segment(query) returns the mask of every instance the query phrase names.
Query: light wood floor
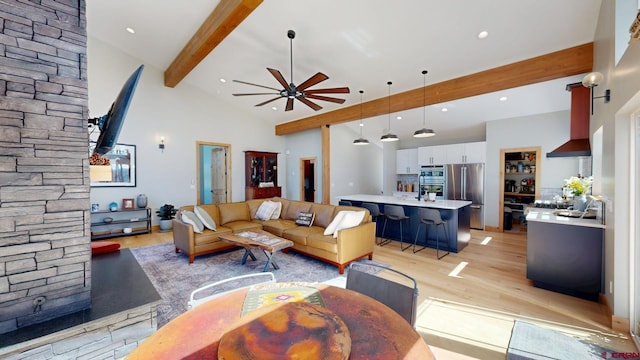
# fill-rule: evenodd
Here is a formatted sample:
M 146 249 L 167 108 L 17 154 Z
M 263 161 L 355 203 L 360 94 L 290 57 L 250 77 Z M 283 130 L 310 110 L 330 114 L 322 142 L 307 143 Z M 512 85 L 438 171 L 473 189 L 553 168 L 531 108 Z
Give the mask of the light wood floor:
M 610 325 L 611 318 L 606 305 L 533 287 L 530 280 L 526 279 L 526 233 L 498 233 L 473 230 L 471 243 L 458 254 L 451 253 L 438 261 L 434 249 L 427 248 L 414 254 L 411 249 L 401 252 L 399 242 L 394 241 L 384 247 L 376 246 L 374 253 L 374 259 L 412 276 L 417 280 L 420 292 L 419 303 L 434 299 L 466 305 L 572 327 L 583 328 L 610 334 L 615 334 Z M 111 239 L 121 243 L 123 247 L 143 246 L 172 240 L 172 233 L 160 233 L 156 231 L 150 235 L 143 235 Z M 618 334 L 624 338 L 626 334 Z

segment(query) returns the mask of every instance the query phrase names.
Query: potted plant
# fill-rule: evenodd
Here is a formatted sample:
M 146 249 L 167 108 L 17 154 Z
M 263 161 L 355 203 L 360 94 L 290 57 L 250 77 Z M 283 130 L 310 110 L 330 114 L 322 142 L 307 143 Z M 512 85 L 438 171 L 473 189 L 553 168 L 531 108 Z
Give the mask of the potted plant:
M 165 204 L 159 208 L 156 213 L 160 218 L 159 227 L 160 225 L 160 231 L 164 232 L 172 229 L 172 219 L 176 216 L 177 210 L 173 205 L 169 204 Z

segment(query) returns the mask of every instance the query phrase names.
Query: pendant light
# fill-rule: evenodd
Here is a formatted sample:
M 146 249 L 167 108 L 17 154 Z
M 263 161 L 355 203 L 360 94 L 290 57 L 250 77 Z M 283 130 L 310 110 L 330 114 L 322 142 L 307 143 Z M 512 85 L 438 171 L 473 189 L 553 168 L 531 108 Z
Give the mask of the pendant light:
M 365 138 L 363 136 L 363 126 L 364 126 L 363 122 L 362 107 L 362 102 L 364 90 L 359 90 L 360 96 L 360 119 L 361 117 L 360 126 L 360 138 L 357 139 L 353 141 L 353 145 L 368 145 L 369 141 Z
M 396 135 L 391 133 L 390 118 L 391 120 L 391 108 L 390 104 L 391 98 L 391 87 L 392 83 L 391 81 L 387 82 L 387 83 L 389 87 L 389 91 L 388 102 L 389 106 L 388 123 L 388 132 L 384 135 L 381 137 L 381 141 L 384 142 L 389 142 L 398 141 L 399 139 Z
M 426 126 L 426 74 L 428 73 L 427 69 L 422 71 L 423 77 L 423 128 L 419 129 L 420 130 L 415 131 L 413 137 L 418 138 L 423 138 L 430 137 L 435 135 L 434 129 L 427 129 Z

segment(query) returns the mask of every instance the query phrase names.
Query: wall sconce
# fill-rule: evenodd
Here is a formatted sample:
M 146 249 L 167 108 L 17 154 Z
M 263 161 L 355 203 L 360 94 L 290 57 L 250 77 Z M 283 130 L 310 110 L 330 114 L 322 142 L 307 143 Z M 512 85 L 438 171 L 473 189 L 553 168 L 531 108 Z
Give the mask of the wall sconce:
M 158 147 L 163 153 L 165 146 L 164 141 L 164 137 L 161 137 L 160 143 L 159 143 Z
M 595 99 L 604 98 L 604 102 L 607 103 L 610 101 L 611 97 L 610 89 L 606 89 L 603 96 L 594 97 L 593 88 L 601 83 L 603 79 L 603 74 L 599 72 L 593 72 L 588 74 L 584 77 L 582 81 L 582 85 L 590 89 L 591 97 L 591 114 L 593 115 L 593 111 L 594 107 L 593 104 Z

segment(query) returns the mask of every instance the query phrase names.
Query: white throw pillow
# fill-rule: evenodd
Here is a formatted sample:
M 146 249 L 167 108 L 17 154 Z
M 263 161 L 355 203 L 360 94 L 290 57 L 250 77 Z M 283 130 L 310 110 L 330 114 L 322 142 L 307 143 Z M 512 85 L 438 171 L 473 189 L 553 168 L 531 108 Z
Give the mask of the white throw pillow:
M 345 211 L 345 214 L 336 228 L 333 234 L 334 239 L 335 237 L 336 239 L 340 230 L 354 227 L 359 225 L 363 220 L 366 213 L 365 211 Z
M 278 205 L 274 202 L 267 200 L 262 203 L 258 209 L 256 213 L 256 218 L 264 221 L 269 220 L 272 216 Z
M 272 202 L 276 204 L 275 209 L 271 217 L 271 219 L 279 219 L 281 214 L 282 207 L 282 203 L 280 202 Z
M 215 222 L 207 212 L 202 208 L 198 206 L 195 206 L 194 211 L 195 214 L 205 227 L 211 230 L 216 231 L 217 227 Z
M 325 228 L 324 235 L 332 235 L 335 231 L 335 230 L 340 223 L 346 212 L 347 211 L 339 211 L 330 224 Z
M 194 212 L 188 211 L 182 211 L 182 215 L 181 220 L 186 223 L 192 225 L 193 227 L 194 232 L 201 233 L 202 233 L 204 229 L 204 225 L 203 224 L 198 218 L 195 214 Z

